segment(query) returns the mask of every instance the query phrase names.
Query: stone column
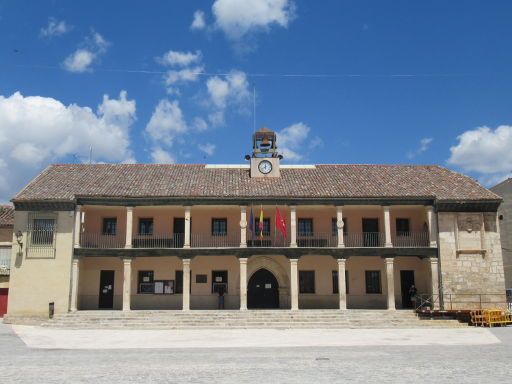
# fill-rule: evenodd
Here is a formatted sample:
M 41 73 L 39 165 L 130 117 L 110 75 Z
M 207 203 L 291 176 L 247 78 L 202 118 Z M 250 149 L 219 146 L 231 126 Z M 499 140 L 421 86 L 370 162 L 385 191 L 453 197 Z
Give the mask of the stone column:
M 240 220 L 240 247 L 242 248 L 246 248 L 247 246 L 247 230 L 246 232 L 247 226 L 247 206 L 240 206 L 240 211 L 241 215 Z
M 126 229 L 126 239 L 125 248 L 132 248 L 133 227 L 133 207 L 127 207 Z
M 72 273 L 71 290 L 71 294 L 70 311 L 72 312 L 76 312 L 77 310 L 78 298 L 79 276 L 79 267 L 80 261 L 78 258 L 74 258 L 72 262 Z
M 387 310 L 396 310 L 395 303 L 394 279 L 394 258 L 385 258 L 385 264 L 387 284 Z
M 191 207 L 189 206 L 185 206 L 185 226 L 184 235 L 183 248 L 190 248 L 191 232 Z
M 429 235 L 430 247 L 437 247 L 437 234 L 436 215 L 433 206 L 428 206 L 427 209 L 427 222 L 429 231 Z
M 182 298 L 183 302 L 182 309 L 184 311 L 189 311 L 190 309 L 190 259 L 182 259 L 183 267 L 183 291 Z
M 339 259 L 337 260 L 338 264 L 338 279 L 339 301 L 339 309 L 342 310 L 346 310 L 347 308 L 346 297 L 346 283 L 345 278 L 346 264 L 346 260 L 344 259 Z
M 80 245 L 80 238 L 81 234 L 82 222 L 81 223 L 82 217 L 81 206 L 77 204 L 75 211 L 75 216 L 74 243 L 74 247 L 79 249 Z
M 391 247 L 393 246 L 391 236 L 390 214 L 390 207 L 388 206 L 384 206 L 383 208 L 384 216 L 384 220 L 385 240 L 385 247 Z
M 336 207 L 337 213 L 337 230 L 338 242 L 337 247 L 344 247 L 344 235 L 343 230 L 344 224 L 343 219 L 342 206 L 338 206 Z
M 291 305 L 291 310 L 297 310 L 299 309 L 298 302 L 299 287 L 298 286 L 298 259 L 290 259 L 290 283 Z
M 440 307 L 440 300 L 439 281 L 439 277 L 438 272 L 439 274 L 438 265 L 438 259 L 436 258 L 430 258 L 429 260 L 430 264 L 431 278 L 432 280 L 431 285 L 433 305 L 433 309 L 439 309 Z
M 131 300 L 131 267 L 132 259 L 127 258 L 123 260 L 124 269 L 123 280 L 123 290 L 122 311 L 129 311 L 131 308 L 130 302 Z
M 247 310 L 247 265 L 248 259 L 246 258 L 241 258 L 239 259 L 240 269 L 240 310 Z
M 297 229 L 296 210 L 296 206 L 290 206 L 290 232 L 291 236 L 290 247 L 297 247 Z

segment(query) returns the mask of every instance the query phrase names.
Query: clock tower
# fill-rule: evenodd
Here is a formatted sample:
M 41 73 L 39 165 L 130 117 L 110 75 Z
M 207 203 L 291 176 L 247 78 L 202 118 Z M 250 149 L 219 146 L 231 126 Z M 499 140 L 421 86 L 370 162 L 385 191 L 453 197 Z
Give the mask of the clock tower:
M 273 178 L 280 177 L 280 161 L 283 157 L 277 153 L 276 137 L 276 133 L 266 128 L 262 128 L 253 134 L 253 151 L 252 156 L 247 155 L 245 159 L 250 160 L 250 174 L 251 178 Z

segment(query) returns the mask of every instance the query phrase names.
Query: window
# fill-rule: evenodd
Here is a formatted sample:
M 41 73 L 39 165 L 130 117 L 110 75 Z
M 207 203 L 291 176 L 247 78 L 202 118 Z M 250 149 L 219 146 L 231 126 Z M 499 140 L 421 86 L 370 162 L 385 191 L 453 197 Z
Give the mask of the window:
M 366 293 L 369 294 L 380 294 L 382 293 L 381 286 L 380 271 L 365 271 L 366 289 Z
M 222 271 L 212 271 L 212 293 L 217 293 L 222 289 L 224 293 L 227 293 L 228 281 L 228 271 L 224 270 L 220 270 Z
M 301 236 L 313 236 L 313 219 L 307 218 L 301 218 L 299 219 L 298 220 L 298 235 Z
M 140 218 L 139 221 L 139 234 L 142 235 L 152 235 L 153 233 L 153 218 Z
M 299 271 L 299 293 L 315 293 L 315 272 L 313 271 Z
M 212 236 L 226 236 L 227 234 L 227 218 L 213 218 L 212 221 Z
M 31 245 L 47 246 L 51 246 L 53 243 L 55 227 L 55 219 L 33 219 L 33 225 L 31 239 Z
M 410 232 L 410 223 L 409 219 L 405 218 L 397 218 L 396 221 L 396 231 L 398 236 L 408 236 Z
M 333 294 L 337 294 L 339 293 L 338 276 L 338 271 L 332 271 L 332 280 L 333 290 Z M 345 270 L 345 280 L 346 290 L 346 294 L 349 294 L 349 287 L 348 272 L 349 271 Z
M 103 221 L 103 235 L 116 235 L 117 229 L 117 218 L 104 218 Z
M 264 218 L 263 221 L 263 236 L 270 236 L 270 218 Z M 261 234 L 260 233 L 259 222 L 260 222 L 259 218 L 256 218 L 254 228 L 257 235 Z
M 332 236 L 337 236 L 338 232 L 337 225 L 337 219 L 333 217 L 331 225 Z M 348 219 L 344 218 L 342 219 L 344 224 L 343 229 L 343 235 L 346 235 L 348 232 L 347 220 Z
M 176 284 L 175 289 L 176 294 L 182 294 L 183 292 L 183 271 L 181 270 L 177 270 L 175 273 L 175 280 Z
M 138 293 L 154 293 L 154 272 L 152 271 L 139 271 L 138 274 Z

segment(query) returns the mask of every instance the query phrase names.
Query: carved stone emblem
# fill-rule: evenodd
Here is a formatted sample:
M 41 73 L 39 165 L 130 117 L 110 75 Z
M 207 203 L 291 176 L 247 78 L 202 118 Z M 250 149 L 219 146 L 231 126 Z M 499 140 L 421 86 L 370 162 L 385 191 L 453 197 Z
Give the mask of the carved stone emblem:
M 468 232 L 466 233 L 471 233 L 474 231 L 479 230 L 481 225 L 480 221 L 481 221 L 479 216 L 471 215 L 465 215 L 461 217 L 459 217 L 459 230 L 462 230 Z
M 336 224 L 337 224 L 337 228 L 341 230 L 343 229 L 344 225 L 344 224 L 343 220 L 338 220 Z
M 248 221 L 242 220 L 240 222 L 240 227 L 243 229 L 247 228 L 247 222 Z

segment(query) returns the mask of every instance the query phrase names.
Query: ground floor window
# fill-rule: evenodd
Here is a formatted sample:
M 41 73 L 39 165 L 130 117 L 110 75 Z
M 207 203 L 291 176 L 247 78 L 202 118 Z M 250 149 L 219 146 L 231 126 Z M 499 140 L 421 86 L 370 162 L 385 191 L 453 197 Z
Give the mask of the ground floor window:
M 154 293 L 154 271 L 139 271 L 138 274 L 138 293 Z
M 382 292 L 380 271 L 365 271 L 366 291 L 367 294 L 381 294 Z
M 315 293 L 315 272 L 313 271 L 299 271 L 299 293 Z
M 217 271 L 212 271 L 212 293 L 220 293 L 224 294 L 227 293 L 228 285 L 228 271 L 226 270 L 219 270 Z

